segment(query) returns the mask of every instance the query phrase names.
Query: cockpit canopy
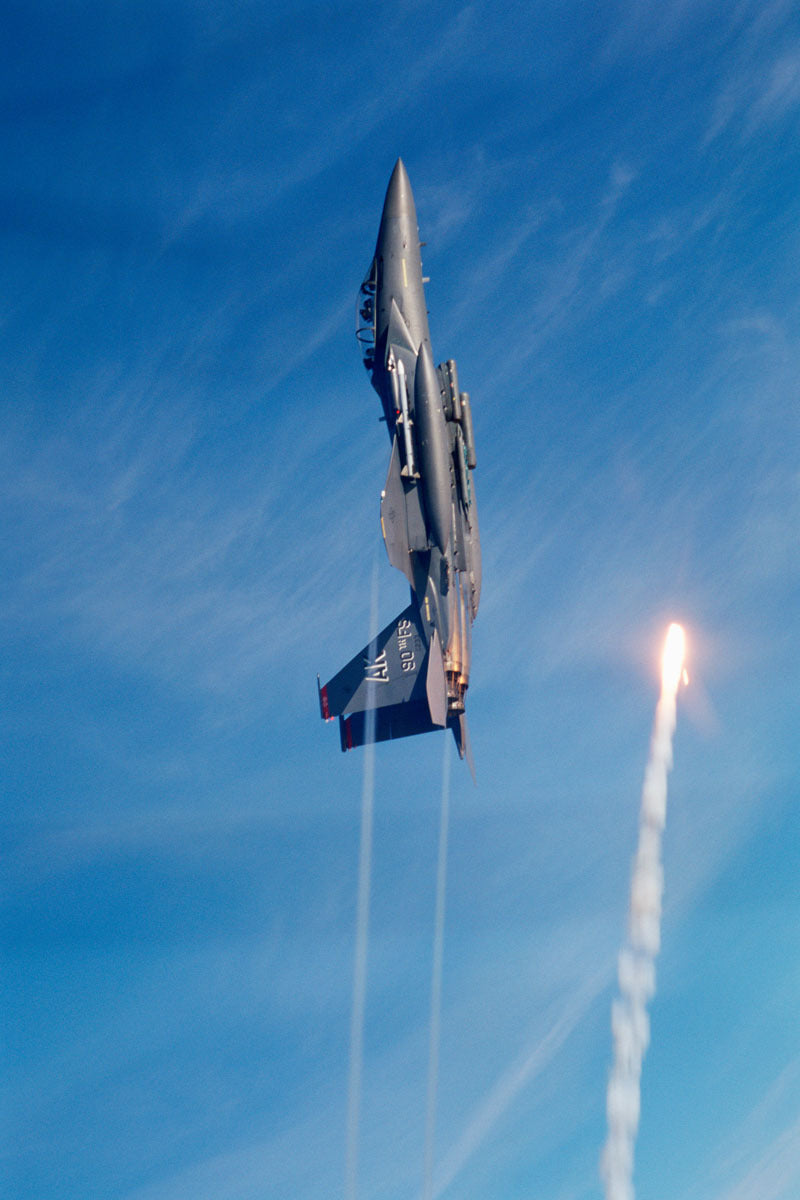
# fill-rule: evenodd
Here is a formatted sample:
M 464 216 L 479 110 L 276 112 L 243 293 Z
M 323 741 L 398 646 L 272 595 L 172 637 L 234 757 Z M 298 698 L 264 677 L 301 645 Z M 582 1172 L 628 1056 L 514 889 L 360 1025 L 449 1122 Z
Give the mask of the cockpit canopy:
M 365 368 L 371 374 L 374 366 L 376 334 L 376 301 L 377 279 L 377 263 L 374 258 L 359 291 L 356 303 L 356 336 L 361 348 Z

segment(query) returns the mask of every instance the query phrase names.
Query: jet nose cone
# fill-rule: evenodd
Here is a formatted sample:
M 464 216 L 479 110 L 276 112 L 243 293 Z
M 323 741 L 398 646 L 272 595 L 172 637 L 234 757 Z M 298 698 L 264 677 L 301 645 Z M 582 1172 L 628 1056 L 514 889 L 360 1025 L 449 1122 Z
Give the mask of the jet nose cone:
M 398 158 L 388 185 L 383 212 L 384 219 L 403 217 L 414 211 L 414 205 L 410 182 L 402 159 Z

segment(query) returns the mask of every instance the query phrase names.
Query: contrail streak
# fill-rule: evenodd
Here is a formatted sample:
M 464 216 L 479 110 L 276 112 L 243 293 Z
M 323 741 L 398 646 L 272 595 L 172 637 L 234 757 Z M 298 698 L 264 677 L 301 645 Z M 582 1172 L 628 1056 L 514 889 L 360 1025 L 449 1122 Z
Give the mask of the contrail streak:
M 662 660 L 662 686 L 656 712 L 641 801 L 638 845 L 632 872 L 627 941 L 620 953 L 618 963 L 619 998 L 613 1002 L 611 1022 L 615 1057 L 607 1089 L 608 1134 L 601 1162 L 601 1172 L 605 1185 L 606 1200 L 634 1200 L 633 1175 L 634 1146 L 640 1115 L 640 1086 L 642 1063 L 649 1041 L 649 1020 L 646 1005 L 655 993 L 655 961 L 659 951 L 663 878 L 661 859 L 661 836 L 665 825 L 667 802 L 667 776 L 672 764 L 672 742 L 676 721 L 676 694 L 682 676 L 685 641 L 682 627 L 674 624 L 669 627 Z
M 361 830 L 357 900 L 356 945 L 353 986 L 353 1003 L 351 1017 L 349 1081 L 346 1154 L 345 1193 L 346 1200 L 356 1200 L 358 1180 L 358 1159 L 367 967 L 373 824 L 375 746 L 374 741 L 375 711 L 372 707 L 372 696 L 368 694 L 368 705 L 366 718 L 361 812 Z M 378 629 L 378 570 L 376 556 L 373 567 L 371 593 L 370 636 L 370 656 L 374 659 Z M 368 689 L 373 690 L 376 684 L 368 684 Z
M 445 911 L 447 852 L 449 819 L 450 765 L 450 746 L 449 731 L 445 730 L 436 895 L 435 926 L 432 971 L 429 1053 L 423 1187 L 423 1200 L 433 1200 L 433 1177 L 439 1062 L 442 975 Z

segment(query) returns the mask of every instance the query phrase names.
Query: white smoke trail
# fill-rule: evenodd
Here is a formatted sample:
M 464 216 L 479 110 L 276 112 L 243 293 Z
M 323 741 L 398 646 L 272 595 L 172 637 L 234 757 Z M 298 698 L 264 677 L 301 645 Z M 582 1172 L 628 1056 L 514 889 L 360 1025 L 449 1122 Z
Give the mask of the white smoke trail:
M 423 1200 L 433 1200 L 433 1177 L 439 1062 L 441 999 L 445 909 L 447 851 L 449 818 L 450 766 L 450 740 L 449 731 L 445 730 L 436 896 L 434 942 L 432 972 L 428 1078 L 423 1185 Z
M 366 718 L 362 794 L 355 953 L 351 1023 L 345 1182 L 345 1200 L 357 1200 L 358 1158 L 367 968 L 373 825 L 375 747 L 374 743 L 375 711 L 370 705 L 375 684 L 368 684 L 368 708 Z M 373 566 L 371 594 L 370 633 L 370 658 L 374 660 L 378 626 L 378 568 L 376 555 Z
M 630 898 L 628 938 L 618 958 L 619 998 L 613 1002 L 611 1023 L 614 1048 L 614 1061 L 607 1092 L 608 1135 L 601 1162 L 601 1173 L 605 1183 L 606 1200 L 634 1200 L 633 1175 L 634 1145 L 640 1117 L 640 1084 L 642 1064 L 649 1041 L 649 1021 L 646 1004 L 655 994 L 655 960 L 659 952 L 663 879 L 661 860 L 661 836 L 665 825 L 667 801 L 667 776 L 672 764 L 672 742 L 676 721 L 676 695 L 683 671 L 685 640 L 682 628 L 674 624 L 669 627 L 662 660 L 662 686 L 656 712 L 641 801 L 638 846 L 633 867 Z

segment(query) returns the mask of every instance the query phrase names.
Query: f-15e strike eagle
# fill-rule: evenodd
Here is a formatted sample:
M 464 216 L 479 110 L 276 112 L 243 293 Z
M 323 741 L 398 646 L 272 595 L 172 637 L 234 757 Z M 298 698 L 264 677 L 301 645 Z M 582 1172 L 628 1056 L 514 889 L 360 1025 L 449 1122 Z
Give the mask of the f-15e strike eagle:
M 460 754 L 472 767 L 465 713 L 465 695 L 469 682 L 471 627 L 478 610 L 481 582 L 481 556 L 473 476 L 476 460 L 469 394 L 460 391 L 455 361 L 449 360 L 434 367 L 424 291 L 416 210 L 409 179 L 402 161 L 398 159 L 388 185 L 375 253 L 358 298 L 357 330 L 365 366 L 381 402 L 392 447 L 387 479 L 381 498 L 381 527 L 390 563 L 404 573 L 411 587 L 411 603 L 318 692 L 323 719 L 339 716 L 341 749 L 450 727 Z

